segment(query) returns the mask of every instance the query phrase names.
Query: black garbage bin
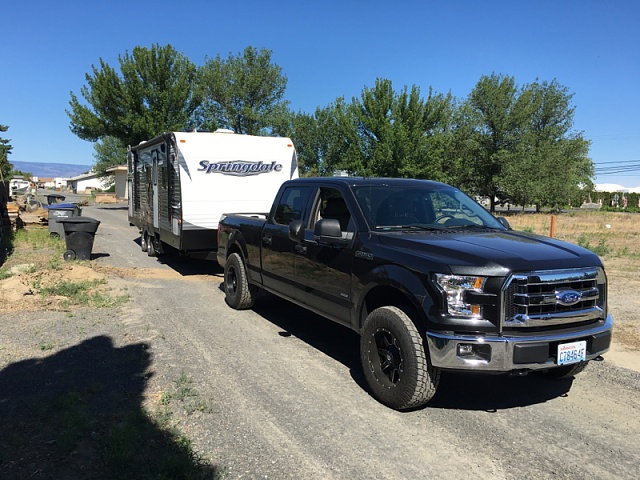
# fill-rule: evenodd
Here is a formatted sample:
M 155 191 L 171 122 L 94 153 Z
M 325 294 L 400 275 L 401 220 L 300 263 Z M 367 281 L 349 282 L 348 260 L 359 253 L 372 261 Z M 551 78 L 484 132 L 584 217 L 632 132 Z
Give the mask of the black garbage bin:
M 77 216 L 56 220 L 63 225 L 66 243 L 66 250 L 63 255 L 64 260 L 72 260 L 76 259 L 83 260 L 90 260 L 96 231 L 101 221 L 88 217 Z
M 57 194 L 48 194 L 47 196 L 46 194 L 48 205 L 52 205 L 57 203 L 62 202 L 65 200 L 65 196 Z
M 71 203 L 60 203 L 51 205 L 44 206 L 44 208 L 48 210 L 48 223 L 50 235 L 51 238 L 63 238 L 65 237 L 62 223 L 58 223 L 57 220 L 73 217 L 81 216 L 83 210 L 78 205 Z

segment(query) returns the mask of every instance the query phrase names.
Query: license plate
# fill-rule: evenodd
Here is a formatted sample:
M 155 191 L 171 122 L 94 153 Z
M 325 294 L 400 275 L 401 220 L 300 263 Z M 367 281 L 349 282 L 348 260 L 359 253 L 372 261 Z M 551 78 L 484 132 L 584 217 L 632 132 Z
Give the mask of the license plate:
M 564 365 L 571 364 L 586 360 L 586 341 L 579 341 L 577 342 L 567 343 L 558 345 L 557 362 L 558 365 Z

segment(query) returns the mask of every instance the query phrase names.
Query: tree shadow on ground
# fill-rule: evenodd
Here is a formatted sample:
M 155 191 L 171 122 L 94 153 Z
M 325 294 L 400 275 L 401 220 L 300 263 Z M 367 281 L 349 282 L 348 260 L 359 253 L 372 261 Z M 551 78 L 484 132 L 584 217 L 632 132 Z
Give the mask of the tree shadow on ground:
M 530 374 L 526 376 L 488 375 L 473 373 L 452 373 L 446 372 L 441 375 L 440 385 L 434 398 L 427 404 L 427 408 L 494 411 L 531 405 L 541 403 L 567 395 L 571 387 L 573 379 L 551 380 L 537 374 Z M 264 318 L 282 329 L 281 336 L 292 335 L 348 367 L 355 382 L 364 390 L 369 391 L 362 370 L 359 353 L 359 336 L 353 331 L 286 301 L 271 295 L 265 294 L 252 309 Z
M 194 455 L 186 438 L 172 430 L 165 412 L 146 412 L 142 406 L 143 395 L 149 376 L 150 356 L 147 345 L 142 343 L 116 348 L 109 337 L 97 336 L 45 358 L 24 360 L 11 364 L 0 371 L 0 479 L 43 478 L 105 479 L 136 478 L 214 478 L 217 469 Z

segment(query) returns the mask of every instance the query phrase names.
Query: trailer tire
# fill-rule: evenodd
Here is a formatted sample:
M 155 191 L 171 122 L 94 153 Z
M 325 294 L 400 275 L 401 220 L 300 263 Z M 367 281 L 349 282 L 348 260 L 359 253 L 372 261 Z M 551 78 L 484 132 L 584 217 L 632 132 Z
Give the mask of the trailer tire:
M 150 257 L 156 257 L 157 255 L 157 251 L 155 247 L 154 238 L 154 237 L 147 235 L 147 255 Z
M 148 250 L 148 234 L 146 230 L 142 230 L 141 235 L 140 244 L 142 252 L 147 252 Z
M 255 288 L 249 284 L 244 261 L 238 253 L 233 253 L 228 257 L 224 271 L 224 284 L 225 300 L 229 306 L 237 310 L 248 309 L 253 306 L 255 299 Z
M 361 360 L 365 378 L 372 394 L 378 401 L 396 410 L 405 410 L 419 407 L 425 404 L 435 395 L 440 376 L 440 370 L 430 365 L 419 331 L 407 312 L 399 307 L 385 306 L 376 309 L 368 315 L 363 326 L 360 347 Z

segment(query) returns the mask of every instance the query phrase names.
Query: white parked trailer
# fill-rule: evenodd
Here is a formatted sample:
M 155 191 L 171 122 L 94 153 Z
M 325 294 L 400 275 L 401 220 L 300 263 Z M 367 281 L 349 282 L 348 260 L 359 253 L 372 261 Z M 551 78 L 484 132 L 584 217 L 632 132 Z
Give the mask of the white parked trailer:
M 296 151 L 290 138 L 266 137 L 235 134 L 227 130 L 212 132 L 169 132 L 135 146 L 129 146 L 127 179 L 129 222 L 140 229 L 142 250 L 151 255 L 174 250 L 187 255 L 213 259 L 217 248 L 217 226 L 223 213 L 265 214 L 269 212 L 274 197 L 283 181 L 299 177 Z

